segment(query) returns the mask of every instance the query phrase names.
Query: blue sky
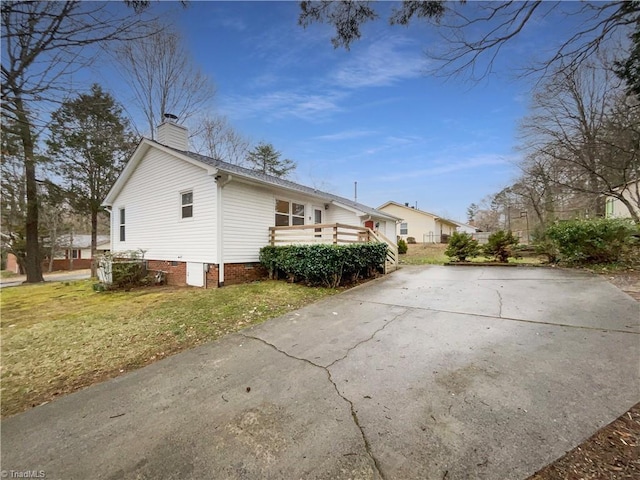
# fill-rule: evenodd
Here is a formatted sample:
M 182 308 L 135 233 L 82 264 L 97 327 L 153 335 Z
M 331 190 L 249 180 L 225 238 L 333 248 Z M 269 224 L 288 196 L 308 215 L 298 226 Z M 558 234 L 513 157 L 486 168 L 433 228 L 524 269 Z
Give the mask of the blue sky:
M 389 200 L 410 203 L 428 211 L 465 222 L 467 206 L 508 185 L 517 175 L 517 124 L 525 114 L 530 94 L 530 81 L 514 79 L 514 67 L 551 27 L 543 21 L 507 47 L 500 55 L 495 74 L 476 84 L 460 79 L 435 78 L 424 73 L 432 66 L 423 51 L 440 40 L 435 29 L 419 22 L 409 27 L 389 27 L 385 19 L 366 26 L 363 37 L 348 51 L 333 48 L 329 40 L 333 33 L 329 26 L 317 24 L 305 29 L 297 25 L 298 2 L 191 2 L 187 9 L 165 4 L 153 7 L 166 10 L 184 36 L 196 63 L 212 78 L 218 89 L 211 113 L 226 115 L 235 128 L 255 141 L 271 142 L 284 156 L 299 163 L 293 180 L 353 199 L 355 180 L 358 184 L 358 201 L 376 207 Z M 116 91 L 116 97 L 126 101 L 126 95 Z

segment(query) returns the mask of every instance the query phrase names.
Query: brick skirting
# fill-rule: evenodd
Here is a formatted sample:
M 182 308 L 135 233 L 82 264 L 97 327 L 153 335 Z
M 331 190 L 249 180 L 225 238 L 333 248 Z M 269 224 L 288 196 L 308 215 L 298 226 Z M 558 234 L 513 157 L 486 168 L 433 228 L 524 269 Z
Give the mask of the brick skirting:
M 267 271 L 261 264 L 257 263 L 243 263 L 225 264 L 225 280 L 224 285 L 231 285 L 245 283 L 267 278 Z M 186 262 L 175 262 L 159 260 L 147 260 L 147 270 L 166 271 L 167 284 L 175 286 L 186 286 Z M 208 288 L 218 288 L 218 265 L 210 264 L 206 276 L 205 286 Z
M 91 259 L 73 259 L 73 266 L 71 269 L 70 260 L 68 259 L 53 259 L 52 271 L 66 271 L 71 270 L 90 269 L 92 261 Z M 49 272 L 49 260 L 42 261 L 42 268 L 43 272 Z

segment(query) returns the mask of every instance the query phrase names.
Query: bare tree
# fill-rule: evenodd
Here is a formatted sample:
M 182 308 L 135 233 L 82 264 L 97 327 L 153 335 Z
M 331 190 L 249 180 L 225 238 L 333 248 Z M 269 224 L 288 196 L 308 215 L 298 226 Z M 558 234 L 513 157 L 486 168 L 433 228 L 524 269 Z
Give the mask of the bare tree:
M 553 14 L 560 15 L 567 20 L 566 24 L 577 27 L 556 32 L 558 40 L 552 53 L 537 64 L 531 67 L 532 71 L 545 73 L 556 70 L 560 64 L 567 68 L 574 68 L 599 50 L 620 32 L 635 27 L 640 17 L 640 2 L 634 1 L 582 2 L 544 2 L 539 0 L 494 2 L 446 2 L 442 0 L 406 1 L 399 6 L 392 8 L 389 21 L 393 25 L 406 25 L 417 18 L 435 24 L 444 41 L 438 42 L 430 49 L 429 55 L 437 61 L 434 73 L 448 75 L 466 73 L 475 78 L 482 77 L 492 71 L 496 59 L 502 49 L 530 25 Z M 379 18 L 376 8 L 372 6 L 373 2 L 344 0 L 346 1 L 300 1 L 299 25 L 306 27 L 313 23 L 327 23 L 335 27 L 335 35 L 331 40 L 334 46 L 348 49 L 353 42 L 361 37 L 360 27 L 365 23 Z
M 198 113 L 212 100 L 215 90 L 212 82 L 193 62 L 179 33 L 166 26 L 156 25 L 156 34 L 124 43 L 116 51 L 116 59 L 120 72 L 133 92 L 133 101 L 145 118 L 150 137 L 154 139 L 154 130 L 159 124 L 165 113 L 171 113 L 177 116 L 181 122 Z
M 25 229 L 27 282 L 43 282 L 41 267 L 38 231 L 38 214 L 37 163 L 36 152 L 38 135 L 45 126 L 50 101 L 63 98 L 69 90 L 73 74 L 90 63 L 97 53 L 96 49 L 90 47 L 116 41 L 139 38 L 148 34 L 147 24 L 141 17 L 124 8 L 121 12 L 104 2 L 94 2 L 4 1 L 1 6 L 3 54 L 1 60 L 2 82 L 1 90 L 3 127 L 19 137 L 22 145 L 21 158 L 24 164 L 26 199 L 26 222 Z
M 638 153 L 639 137 L 637 100 L 625 95 L 619 82 L 605 64 L 587 61 L 575 69 L 560 69 L 542 85 L 539 91 L 534 95 L 531 114 L 523 121 L 521 128 L 529 161 L 542 168 L 540 161 L 551 162 L 555 170 L 553 176 L 547 176 L 546 179 L 574 193 L 583 195 L 585 213 L 592 216 L 601 213 L 601 196 L 610 196 L 618 199 L 628 207 L 635 221 L 640 222 L 638 216 L 630 202 L 620 191 L 619 187 L 632 180 L 637 180 L 640 172 Z M 550 169 L 539 168 L 539 174 Z
M 196 151 L 214 158 L 238 165 L 243 165 L 246 161 L 247 156 L 251 146 L 251 141 L 246 137 L 239 133 L 229 122 L 225 116 L 207 117 L 203 119 L 193 138 L 196 144 Z

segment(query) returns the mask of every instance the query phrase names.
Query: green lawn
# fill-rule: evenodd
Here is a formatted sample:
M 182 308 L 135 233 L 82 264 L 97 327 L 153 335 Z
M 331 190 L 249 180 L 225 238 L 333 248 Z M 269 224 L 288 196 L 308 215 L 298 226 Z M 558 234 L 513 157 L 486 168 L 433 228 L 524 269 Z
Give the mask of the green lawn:
M 127 292 L 93 292 L 91 280 L 77 282 L 53 283 L 6 288 L 1 291 L 2 310 L 1 325 L 2 342 L 1 409 L 2 416 L 11 415 L 96 382 L 145 365 L 174 353 L 212 340 L 295 309 L 337 292 L 329 289 L 307 287 L 283 282 L 267 281 L 208 290 L 188 288 L 162 287 L 138 289 Z
M 399 255 L 400 265 L 423 265 L 432 264 L 441 265 L 451 260 L 444 253 L 447 247 L 445 244 L 409 244 L 407 254 Z M 510 258 L 508 263 L 525 264 L 529 265 L 543 263 L 539 257 L 524 257 L 519 259 Z M 493 261 L 493 259 L 485 257 L 477 257 L 469 260 L 474 263 L 479 263 Z

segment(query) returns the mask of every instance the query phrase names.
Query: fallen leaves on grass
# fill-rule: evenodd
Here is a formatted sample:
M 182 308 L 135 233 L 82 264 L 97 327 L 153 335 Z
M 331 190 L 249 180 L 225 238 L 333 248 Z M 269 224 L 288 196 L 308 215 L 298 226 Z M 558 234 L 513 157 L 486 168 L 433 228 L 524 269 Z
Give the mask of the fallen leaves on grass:
M 208 290 L 191 288 L 159 287 L 132 290 L 128 292 L 93 292 L 90 280 L 68 284 L 52 283 L 16 287 L 2 291 L 2 386 L 2 416 L 14 414 L 62 395 L 156 361 L 176 352 L 201 344 L 285 313 L 337 291 L 273 281 L 267 281 Z

